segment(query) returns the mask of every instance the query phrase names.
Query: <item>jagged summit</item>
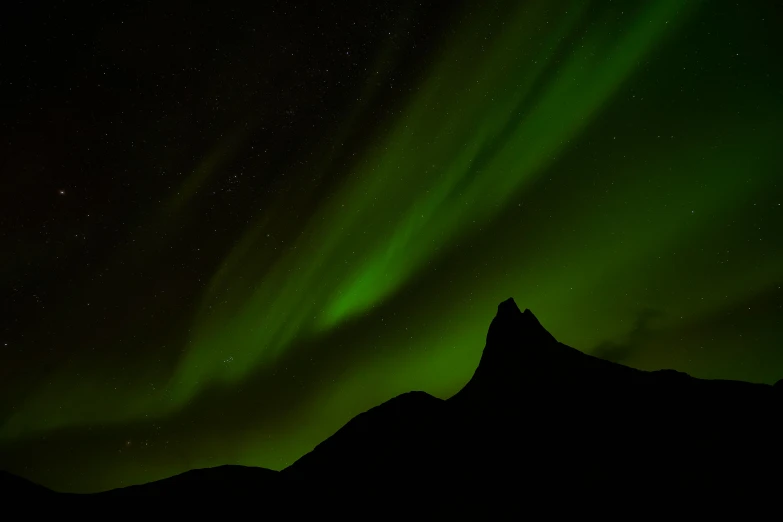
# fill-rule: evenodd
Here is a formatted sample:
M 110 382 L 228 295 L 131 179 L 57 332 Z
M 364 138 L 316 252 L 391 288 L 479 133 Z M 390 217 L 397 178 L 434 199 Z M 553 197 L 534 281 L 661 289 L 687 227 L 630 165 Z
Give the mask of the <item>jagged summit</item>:
M 503 313 L 520 313 L 520 310 L 513 297 L 510 297 L 498 305 L 498 314 Z
M 537 322 L 537 320 L 530 310 L 526 308 L 523 313 L 519 308 L 513 297 L 510 297 L 498 305 L 497 317 L 509 318 L 516 317 L 520 315 L 529 316 Z
M 487 349 L 492 341 L 514 341 L 510 338 L 495 339 L 494 336 L 501 334 L 505 336 L 512 335 L 516 340 L 523 341 L 526 339 L 531 340 L 550 342 L 555 342 L 554 337 L 544 328 L 530 309 L 526 309 L 522 312 L 513 298 L 509 298 L 498 305 L 498 311 L 490 326 L 487 339 Z
M 477 394 L 494 394 L 515 393 L 534 379 L 534 374 L 543 367 L 555 364 L 569 353 L 563 352 L 576 351 L 559 344 L 556 340 L 541 324 L 533 313 L 527 308 L 522 312 L 512 297 L 498 304 L 497 313 L 490 324 L 480 362 L 469 383 L 454 397 L 454 401 L 461 401 L 466 395 Z

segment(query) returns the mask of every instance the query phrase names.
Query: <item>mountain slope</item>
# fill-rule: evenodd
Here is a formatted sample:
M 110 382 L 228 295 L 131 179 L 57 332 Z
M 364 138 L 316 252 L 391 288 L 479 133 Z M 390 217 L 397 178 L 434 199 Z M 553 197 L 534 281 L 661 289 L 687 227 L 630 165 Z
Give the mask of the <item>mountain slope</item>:
M 55 495 L 55 492 L 21 477 L 16 476 L 10 473 L 4 471 L 0 471 L 0 496 L 8 498 L 37 496 L 35 497 Z
M 151 483 L 120 488 L 98 494 L 104 498 L 151 497 L 224 497 L 254 495 L 261 491 L 267 494 L 279 484 L 278 477 L 278 472 L 262 468 L 233 465 L 225 465 L 212 468 L 196 469 Z
M 439 401 L 425 394 L 410 394 L 404 401 L 399 397 L 352 420 L 348 425 L 282 473 L 300 480 L 329 478 L 331 482 L 358 488 L 367 483 L 386 489 L 405 484 L 420 487 L 431 483 L 475 491 L 490 490 L 507 485 L 509 473 L 535 479 L 534 488 L 616 488 L 663 481 L 669 486 L 685 487 L 729 484 L 766 476 L 780 464 L 781 396 L 772 386 L 730 381 L 703 381 L 675 371 L 644 372 L 593 357 L 558 342 L 544 329 L 529 310 L 521 312 L 511 298 L 500 305 L 490 327 L 480 363 L 469 383 L 449 401 Z
M 304 509 L 327 502 L 341 505 L 350 498 L 363 498 L 381 502 L 413 505 L 419 499 L 430 504 L 440 502 L 438 491 L 448 491 L 451 499 L 518 499 L 585 490 L 598 493 L 641 490 L 658 492 L 774 487 L 783 457 L 780 439 L 783 411 L 783 380 L 772 386 L 732 381 L 702 380 L 674 371 L 645 372 L 593 357 L 558 342 L 527 309 L 522 313 L 511 298 L 501 304 L 491 324 L 481 360 L 472 378 L 459 393 L 445 401 L 421 392 L 408 392 L 358 416 L 283 472 L 232 466 L 193 471 L 154 483 L 102 493 L 99 497 L 206 495 L 263 495 L 268 502 Z M 4 480 L 1 489 L 39 495 L 49 491 L 11 476 L 14 480 Z M 309 505 L 294 500 L 308 497 Z

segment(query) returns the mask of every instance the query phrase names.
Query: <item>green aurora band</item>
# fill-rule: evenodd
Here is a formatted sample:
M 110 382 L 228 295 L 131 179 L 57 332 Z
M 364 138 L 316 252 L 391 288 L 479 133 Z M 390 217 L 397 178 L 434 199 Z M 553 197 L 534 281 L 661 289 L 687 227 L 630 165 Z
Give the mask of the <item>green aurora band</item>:
M 200 385 L 212 379 L 231 381 L 243 378 L 255 365 L 272 360 L 296 338 L 323 333 L 381 303 L 476 224 L 483 225 L 548 166 L 561 149 L 584 126 L 658 40 L 670 19 L 676 18 L 678 1 L 658 3 L 639 15 L 636 24 L 609 41 L 601 34 L 584 38 L 584 44 L 559 66 L 534 104 L 529 97 L 581 14 L 582 5 L 567 15 L 559 30 L 536 41 L 526 38 L 543 19 L 543 5 L 520 10 L 466 75 L 465 63 L 472 49 L 479 49 L 481 34 L 461 34 L 411 100 L 389 135 L 366 153 L 367 159 L 336 196 L 313 219 L 288 256 L 282 257 L 246 299 L 225 301 L 224 314 L 212 309 L 221 306 L 219 297 L 236 293 L 232 286 L 244 285 L 245 278 L 237 278 L 237 265 L 254 263 L 239 252 L 214 280 L 204 302 L 217 304 L 195 322 L 197 328 L 187 357 L 174 380 L 178 400 L 187 402 Z M 543 49 L 530 65 L 531 47 Z M 231 355 L 238 364 L 219 364 Z
M 75 360 L 36 388 L 2 426 L 3 439 L 11 442 L 59 430 L 155 422 L 176 418 L 205 395 L 252 387 L 255 379 L 270 378 L 264 405 L 300 386 L 302 400 L 234 434 L 216 431 L 191 448 L 210 447 L 209 458 L 192 448 L 186 460 L 149 459 L 142 468 L 125 464 L 72 488 L 89 490 L 154 479 L 194 466 L 236 462 L 278 469 L 293 461 L 355 414 L 411 388 L 448 398 L 473 374 L 495 306 L 509 295 L 534 312 L 559 340 L 589 352 L 628 349 L 624 363 L 643 368 L 673 367 L 703 377 L 775 382 L 783 373 L 763 355 L 734 364 L 746 342 L 766 346 L 782 336 L 759 318 L 753 339 L 743 339 L 735 328 L 715 329 L 714 318 L 752 306 L 757 297 L 778 288 L 783 275 L 781 240 L 770 225 L 780 221 L 778 174 L 783 168 L 779 146 L 783 108 L 778 82 L 741 82 L 719 71 L 692 72 L 694 52 L 712 53 L 687 36 L 706 8 L 704 3 L 661 0 L 610 8 L 586 2 L 509 3 L 503 25 L 489 28 L 497 13 L 462 18 L 394 119 L 372 130 L 374 135 L 335 190 L 312 203 L 314 189 L 259 213 L 202 291 L 201 303 L 190 319 L 180 358 L 168 369 L 143 361 L 127 371 L 134 376 L 123 390 L 115 391 L 94 366 Z M 204 184 L 222 168 L 221 158 L 243 153 L 241 129 L 216 146 L 153 219 L 174 230 L 186 219 L 188 205 Z M 284 389 L 273 391 L 273 375 L 312 356 L 323 363 L 333 349 L 347 355 L 318 373 L 301 370 Z M 269 240 L 280 234 L 279 208 L 316 204 L 309 218 L 272 251 Z M 324 150 L 351 139 L 359 113 L 370 109 L 371 87 Z M 719 48 L 725 61 L 744 59 L 750 49 Z M 335 167 L 325 152 L 323 171 Z

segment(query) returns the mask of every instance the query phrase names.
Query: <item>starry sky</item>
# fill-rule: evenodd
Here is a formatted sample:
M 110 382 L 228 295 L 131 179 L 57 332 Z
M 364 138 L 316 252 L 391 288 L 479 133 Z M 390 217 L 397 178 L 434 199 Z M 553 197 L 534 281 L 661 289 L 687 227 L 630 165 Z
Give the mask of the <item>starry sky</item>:
M 358 413 L 405 391 L 424 390 L 443 399 L 458 391 L 474 372 L 496 304 L 512 296 L 563 343 L 641 369 L 673 368 L 701 377 L 772 383 L 783 377 L 783 83 L 779 8 L 766 1 L 606 0 L 304 2 L 202 3 L 162 0 L 127 3 L 11 2 L 0 22 L 0 108 L 0 467 L 59 490 L 89 492 L 154 480 L 194 468 L 232 463 L 283 469 Z

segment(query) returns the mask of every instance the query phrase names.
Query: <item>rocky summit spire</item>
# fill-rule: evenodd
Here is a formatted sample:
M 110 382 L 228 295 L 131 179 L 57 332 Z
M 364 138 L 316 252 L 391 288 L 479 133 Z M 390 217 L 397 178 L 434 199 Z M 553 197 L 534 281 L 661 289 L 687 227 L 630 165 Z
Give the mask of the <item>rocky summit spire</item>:
M 490 325 L 480 363 L 469 383 L 458 395 L 505 393 L 520 389 L 529 380 L 563 355 L 560 344 L 556 340 L 540 323 L 530 310 L 521 311 L 512 297 L 499 304 L 497 313 Z
M 556 344 L 556 340 L 541 324 L 528 308 L 522 313 L 512 297 L 498 305 L 498 311 L 490 326 L 487 336 L 487 340 L 479 368 L 483 365 L 494 365 L 505 366 L 509 364 L 521 363 L 525 360 L 537 359 L 546 355 L 547 347 Z
M 533 313 L 527 308 L 522 313 L 513 298 L 509 298 L 498 305 L 498 311 L 490 326 L 487 343 L 489 348 L 490 341 L 519 342 L 523 343 L 534 341 L 551 343 L 556 342 L 554 338 L 540 323 Z

